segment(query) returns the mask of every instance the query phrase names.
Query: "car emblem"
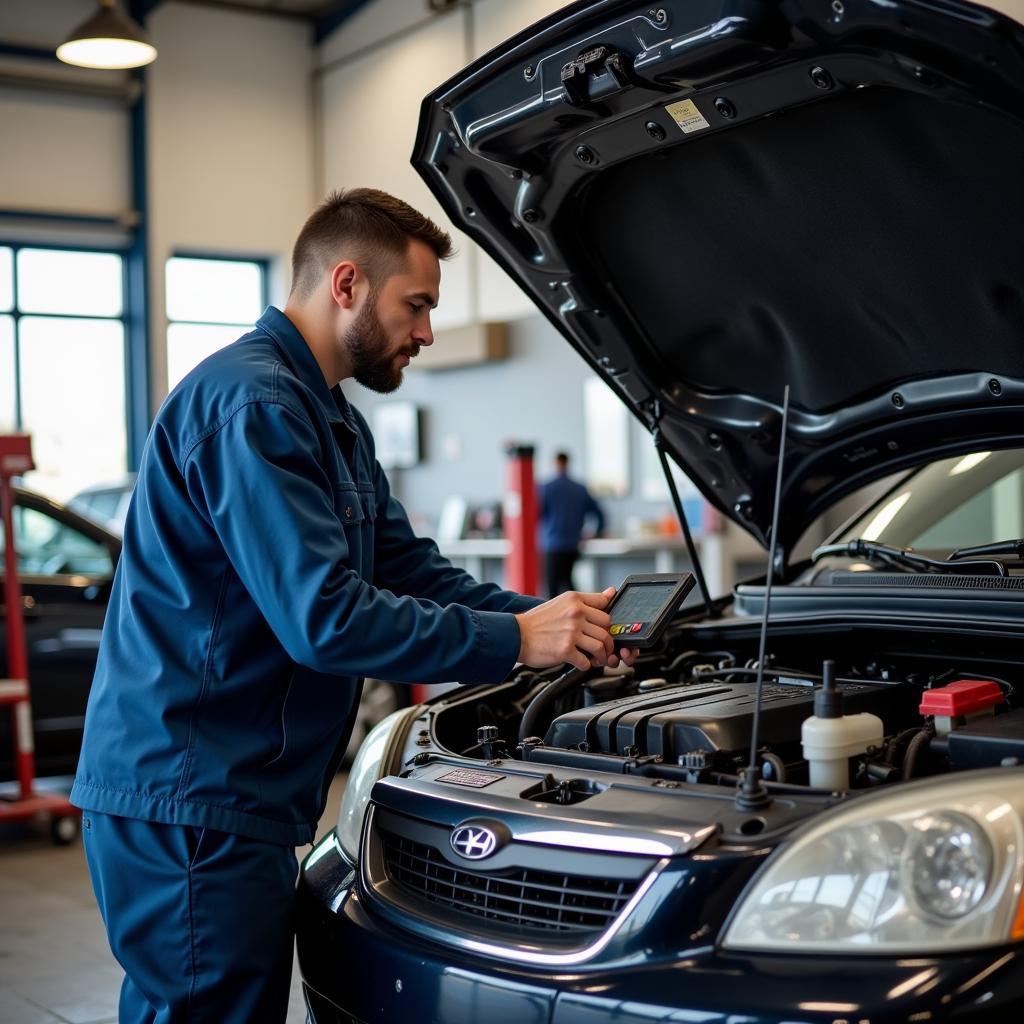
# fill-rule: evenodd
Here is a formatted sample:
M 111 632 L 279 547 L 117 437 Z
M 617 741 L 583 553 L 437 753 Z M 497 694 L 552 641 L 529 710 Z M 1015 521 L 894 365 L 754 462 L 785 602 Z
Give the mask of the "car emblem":
M 498 838 L 494 831 L 484 826 L 464 825 L 456 828 L 451 834 L 450 843 L 455 852 L 468 859 L 477 860 L 483 859 L 491 855 L 495 850 L 498 844 Z

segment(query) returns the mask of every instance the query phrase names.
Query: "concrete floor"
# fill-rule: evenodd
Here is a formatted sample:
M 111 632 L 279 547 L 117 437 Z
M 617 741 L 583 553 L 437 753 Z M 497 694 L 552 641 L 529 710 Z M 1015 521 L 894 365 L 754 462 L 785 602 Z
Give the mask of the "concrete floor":
M 103 926 L 95 904 L 80 841 L 69 847 L 54 847 L 45 827 L 4 827 L 0 829 L 0 1023 L 11 1024 L 115 1024 L 122 971 L 109 951 Z M 332 786 L 327 807 L 317 832 L 319 837 L 334 827 L 346 776 L 339 775 Z M 306 1018 L 295 964 L 287 1024 L 304 1024 Z M 304 856 L 309 846 L 296 852 Z

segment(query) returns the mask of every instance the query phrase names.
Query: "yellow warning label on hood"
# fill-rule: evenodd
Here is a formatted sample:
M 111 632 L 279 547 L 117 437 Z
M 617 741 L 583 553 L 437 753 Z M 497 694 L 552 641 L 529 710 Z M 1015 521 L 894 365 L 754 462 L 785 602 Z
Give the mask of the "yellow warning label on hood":
M 684 100 L 669 105 L 665 107 L 666 112 L 671 116 L 683 132 L 687 134 L 708 128 L 709 123 L 700 112 L 692 100 Z

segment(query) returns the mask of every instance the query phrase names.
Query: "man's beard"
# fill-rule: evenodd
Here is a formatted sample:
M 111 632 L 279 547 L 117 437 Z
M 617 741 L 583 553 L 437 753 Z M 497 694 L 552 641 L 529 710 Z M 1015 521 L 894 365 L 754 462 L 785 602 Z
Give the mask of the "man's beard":
M 355 322 L 345 331 L 342 341 L 349 354 L 354 377 L 357 382 L 378 393 L 387 394 L 398 389 L 403 379 L 402 368 L 395 364 L 400 354 L 415 356 L 419 346 L 399 353 L 392 351 L 390 342 L 376 312 L 376 295 L 370 294 Z

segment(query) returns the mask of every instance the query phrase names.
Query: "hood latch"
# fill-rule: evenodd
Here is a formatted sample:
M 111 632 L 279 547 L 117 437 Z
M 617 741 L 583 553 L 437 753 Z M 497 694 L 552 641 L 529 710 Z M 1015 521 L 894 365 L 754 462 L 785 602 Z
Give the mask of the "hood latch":
M 577 106 L 587 105 L 631 87 L 627 70 L 630 58 L 610 46 L 600 45 L 584 52 L 561 68 L 560 77 L 568 103 Z

